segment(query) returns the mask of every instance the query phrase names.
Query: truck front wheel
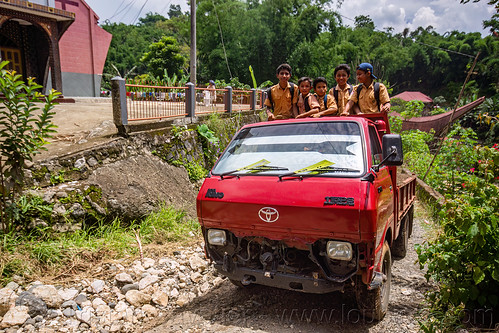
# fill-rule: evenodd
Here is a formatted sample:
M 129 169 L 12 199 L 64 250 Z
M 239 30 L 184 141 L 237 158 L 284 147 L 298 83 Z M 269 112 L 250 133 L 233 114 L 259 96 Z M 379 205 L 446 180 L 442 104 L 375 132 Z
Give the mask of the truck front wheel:
M 392 263 L 390 249 L 387 241 L 384 242 L 382 253 L 382 265 L 381 272 L 383 275 L 383 281 L 380 287 L 372 290 L 368 290 L 368 286 L 361 282 L 357 283 L 356 290 L 356 296 L 357 304 L 362 313 L 368 318 L 379 321 L 386 315 L 388 308 L 391 283 L 391 267 Z

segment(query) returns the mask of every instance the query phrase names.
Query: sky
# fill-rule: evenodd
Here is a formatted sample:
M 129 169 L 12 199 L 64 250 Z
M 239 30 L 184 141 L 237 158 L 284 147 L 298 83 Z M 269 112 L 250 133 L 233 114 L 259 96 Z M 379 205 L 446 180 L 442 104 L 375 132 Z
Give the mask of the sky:
M 440 34 L 454 30 L 466 32 L 481 32 L 484 37 L 489 31 L 482 28 L 482 21 L 491 18 L 494 12 L 494 7 L 487 4 L 488 0 L 482 0 L 477 3 L 460 4 L 459 0 L 345 0 L 339 10 L 343 18 L 344 25 L 353 26 L 355 16 L 362 15 L 368 15 L 374 22 L 377 30 L 383 30 L 388 27 L 394 27 L 394 33 L 402 32 L 406 27 L 412 31 L 421 26 L 425 28 L 430 25 Z M 138 18 L 149 12 L 158 13 L 166 17 L 171 4 L 179 4 L 184 12 L 190 10 L 186 0 L 84 0 L 90 5 L 100 18 L 100 24 L 109 19 L 112 22 L 122 22 L 126 24 L 138 24 Z

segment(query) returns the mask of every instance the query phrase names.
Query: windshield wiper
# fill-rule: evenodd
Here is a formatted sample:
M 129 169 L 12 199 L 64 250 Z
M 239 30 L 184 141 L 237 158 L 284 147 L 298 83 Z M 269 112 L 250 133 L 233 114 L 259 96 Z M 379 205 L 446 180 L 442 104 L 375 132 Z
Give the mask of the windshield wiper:
M 334 172 L 359 172 L 361 171 L 349 168 L 334 167 L 332 166 L 333 162 L 330 162 L 326 160 L 322 161 L 308 167 L 297 170 L 293 172 L 282 174 L 278 176 L 281 182 L 283 177 L 295 176 L 299 176 L 301 177 L 306 176 L 310 176 L 318 174 Z
M 225 172 L 219 175 L 223 181 L 223 177 L 242 171 L 248 171 L 248 173 L 256 173 L 270 171 L 285 170 L 289 170 L 288 168 L 268 165 L 270 162 L 267 160 L 263 159 L 259 161 L 242 168 L 230 171 Z

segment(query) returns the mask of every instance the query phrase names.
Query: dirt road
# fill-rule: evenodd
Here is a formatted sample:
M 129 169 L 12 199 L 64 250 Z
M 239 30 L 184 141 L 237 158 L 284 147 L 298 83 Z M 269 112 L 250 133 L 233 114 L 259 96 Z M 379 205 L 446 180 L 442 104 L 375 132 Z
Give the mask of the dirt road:
M 410 240 L 410 249 L 405 259 L 394 262 L 392 270 L 392 283 L 389 312 L 381 322 L 373 322 L 366 318 L 362 318 L 355 306 L 354 296 L 346 293 L 334 293 L 323 295 L 304 294 L 296 292 L 257 286 L 246 289 L 240 289 L 234 286 L 227 280 L 217 288 L 198 298 L 189 304 L 173 311 L 162 324 L 147 333 L 174 332 L 371 332 L 418 332 L 418 326 L 416 316 L 424 297 L 424 293 L 429 287 L 416 261 L 417 255 L 413 245 L 423 241 L 425 232 L 422 227 L 425 223 L 426 216 L 420 205 L 416 204 L 413 234 Z

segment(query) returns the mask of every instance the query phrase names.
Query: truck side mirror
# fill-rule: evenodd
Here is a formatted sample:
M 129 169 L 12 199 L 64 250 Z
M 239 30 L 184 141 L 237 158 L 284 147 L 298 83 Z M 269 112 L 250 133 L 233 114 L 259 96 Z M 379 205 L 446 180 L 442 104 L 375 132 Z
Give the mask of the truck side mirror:
M 401 136 L 398 134 L 385 134 L 382 138 L 383 160 L 380 164 L 381 165 L 383 164 L 389 166 L 399 166 L 403 164 L 403 153 Z

